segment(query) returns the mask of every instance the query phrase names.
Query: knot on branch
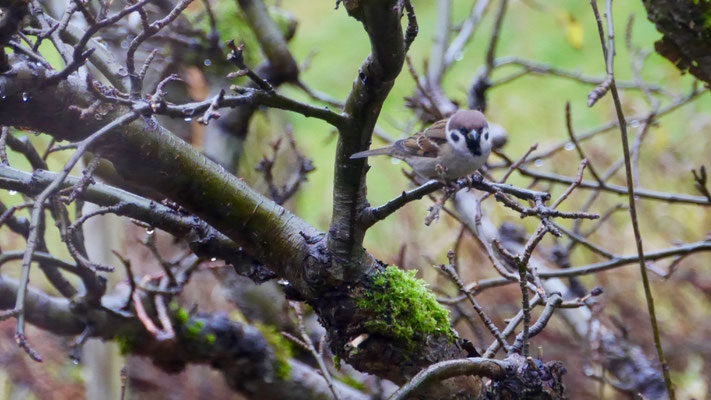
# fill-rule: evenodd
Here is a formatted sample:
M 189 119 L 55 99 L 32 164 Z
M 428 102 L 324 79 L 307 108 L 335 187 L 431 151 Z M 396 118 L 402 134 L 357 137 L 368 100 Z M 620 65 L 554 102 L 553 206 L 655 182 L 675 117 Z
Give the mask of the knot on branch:
M 539 360 L 514 354 L 506 358 L 507 365 L 504 378 L 494 381 L 488 391 L 491 398 L 502 399 L 548 399 L 565 398 L 564 389 L 562 378 L 566 371 L 561 362 L 553 361 L 545 363 Z

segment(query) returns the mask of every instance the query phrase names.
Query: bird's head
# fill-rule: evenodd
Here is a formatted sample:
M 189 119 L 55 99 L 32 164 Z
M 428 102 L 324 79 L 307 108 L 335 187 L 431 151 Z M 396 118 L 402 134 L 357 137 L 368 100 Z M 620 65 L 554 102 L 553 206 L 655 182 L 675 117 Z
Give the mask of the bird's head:
M 462 152 L 468 152 L 475 156 L 488 155 L 492 147 L 492 139 L 489 130 L 487 121 L 485 117 L 480 111 L 474 110 L 460 110 L 451 116 L 446 125 L 446 136 L 448 141 L 453 148 Z

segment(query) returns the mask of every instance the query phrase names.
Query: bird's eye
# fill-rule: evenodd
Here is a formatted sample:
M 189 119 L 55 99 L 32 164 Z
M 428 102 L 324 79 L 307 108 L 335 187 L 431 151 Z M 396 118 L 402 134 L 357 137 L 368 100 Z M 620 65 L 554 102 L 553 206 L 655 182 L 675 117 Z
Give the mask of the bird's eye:
M 458 133 L 453 133 L 452 132 L 451 137 L 454 142 L 458 142 L 460 138 Z
M 485 135 L 485 140 L 488 140 L 489 139 L 489 135 L 488 131 Z

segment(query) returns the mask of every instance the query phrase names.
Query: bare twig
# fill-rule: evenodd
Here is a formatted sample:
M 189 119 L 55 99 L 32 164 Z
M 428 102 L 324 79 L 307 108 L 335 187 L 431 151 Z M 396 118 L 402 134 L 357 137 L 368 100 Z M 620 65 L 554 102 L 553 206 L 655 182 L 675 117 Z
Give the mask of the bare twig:
M 432 365 L 421 371 L 406 384 L 396 391 L 388 400 L 405 400 L 419 388 L 429 382 L 437 382 L 452 377 L 462 375 L 474 375 L 496 379 L 505 375 L 506 363 L 502 361 L 483 358 L 469 358 L 463 359 L 443 361 Z
M 675 400 L 675 395 L 668 366 L 664 355 L 655 312 L 654 301 L 647 273 L 642 238 L 638 223 L 635 196 L 635 191 L 627 133 L 627 126 L 619 96 L 615 85 L 613 63 L 615 50 L 611 0 L 606 0 L 606 9 L 608 36 L 608 45 L 604 45 L 605 40 L 597 7 L 596 0 L 591 0 L 592 9 L 598 24 L 601 42 L 603 43 L 603 52 L 606 57 L 606 70 L 611 82 L 610 87 L 618 119 L 625 161 L 625 168 L 627 184 L 630 216 L 633 228 L 641 273 L 655 344 L 664 376 L 668 394 L 671 400 Z
M 660 108 L 657 117 L 660 117 L 674 111 L 696 99 L 702 94 L 706 92 L 694 88 L 688 95 L 677 99 L 667 106 Z M 599 134 L 613 130 L 619 126 L 619 120 L 614 120 L 576 136 L 577 140 L 581 142 L 595 137 Z M 570 142 L 566 141 L 534 154 L 526 163 L 529 163 L 548 158 L 554 154 L 565 149 Z M 630 117 L 625 120 L 628 123 L 645 119 L 647 114 Z
M 500 4 L 495 18 L 495 22 L 493 27 L 491 37 L 487 49 L 485 61 L 485 70 L 483 74 L 486 78 L 487 81 L 494 67 L 495 53 L 497 43 L 508 1 L 509 0 L 500 0 Z
M 318 365 L 323 377 L 336 400 L 340 398 L 338 393 L 335 388 L 331 375 L 324 361 L 322 352 L 319 352 L 315 347 L 304 325 L 303 314 L 299 303 L 290 301 L 289 304 L 296 315 L 297 319 L 297 326 L 301 335 L 301 339 L 298 343 L 305 347 L 311 354 Z M 293 339 L 290 335 L 286 337 Z
M 362 223 L 369 227 L 379 221 L 383 220 L 396 211 L 411 201 L 418 200 L 442 187 L 441 181 L 432 180 L 416 188 L 409 191 L 403 191 L 401 195 L 379 207 L 369 208 L 363 211 L 360 218 Z
M 507 170 L 499 181 L 499 183 L 505 183 L 512 173 L 516 170 L 522 165 L 526 162 L 526 160 L 531 153 L 537 149 L 539 143 L 535 143 L 535 144 L 531 146 L 521 158 L 515 162 L 511 164 Z
M 600 85 L 605 81 L 606 77 L 594 77 L 586 76 L 578 72 L 564 70 L 547 63 L 525 60 L 514 56 L 512 57 L 501 57 L 496 59 L 494 63 L 494 68 L 500 68 L 509 65 L 517 66 L 522 68 L 522 70 L 492 82 L 490 87 L 500 86 L 513 81 L 530 73 L 535 75 L 552 76 L 567 79 L 584 84 L 593 85 Z M 618 89 L 622 89 L 648 91 L 669 97 L 673 95 L 663 88 L 657 85 L 648 85 L 636 81 L 634 82 L 616 82 Z
M 405 51 L 407 52 L 414 41 L 418 33 L 419 29 L 416 16 L 412 5 L 410 0 L 403 0 L 403 6 L 406 12 L 408 22 L 407 27 L 405 33 Z
M 230 52 L 227 59 L 241 70 L 243 74 L 253 81 L 260 89 L 269 94 L 274 94 L 274 89 L 270 83 L 263 79 L 257 74 L 249 68 L 247 66 L 244 61 L 243 51 L 245 46 L 244 44 L 238 45 L 240 46 L 235 45 L 234 40 L 230 40 L 225 44 L 230 50 Z
M 641 189 L 635 189 L 635 195 L 642 198 L 672 203 L 684 203 L 702 205 L 708 206 L 711 205 L 711 201 L 703 196 L 696 196 L 684 194 L 659 192 L 651 190 Z M 519 167 L 518 171 L 523 175 L 540 180 L 569 185 L 576 179 L 556 174 L 534 171 L 524 167 Z M 582 180 L 579 185 L 580 188 L 599 190 L 624 195 L 628 195 L 628 190 L 626 187 L 607 183 L 602 187 L 596 182 Z
M 577 140 L 572 126 L 570 106 L 570 102 L 566 102 L 565 114 L 567 131 L 571 141 L 574 145 L 576 149 L 581 160 L 589 159 L 585 156 L 582 148 Z M 592 163 L 588 162 L 588 169 L 591 174 L 601 187 L 605 187 L 605 182 L 602 180 L 593 167 Z
M 546 304 L 544 311 L 534 325 L 533 324 L 527 332 L 524 327 L 524 332 L 518 335 L 512 347 L 512 351 L 519 351 L 523 346 L 525 349 L 525 341 L 529 338 L 533 337 L 540 333 L 545 327 L 552 316 L 555 310 L 562 302 L 562 298 L 559 294 L 555 293 L 550 296 Z
M 708 200 L 711 204 L 711 193 L 707 187 L 707 175 L 705 166 L 701 165 L 697 173 L 697 169 L 692 169 L 692 173 L 694 177 L 694 185 L 703 195 L 707 197 Z
M 9 162 L 7 157 L 6 148 L 6 142 L 9 131 L 8 127 L 4 126 L 0 127 L 0 162 L 4 165 L 9 165 Z
M 523 319 L 524 311 L 520 310 L 514 317 L 510 319 L 508 324 L 502 332 L 503 337 L 507 338 L 511 335 Z M 494 341 L 487 349 L 483 356 L 485 358 L 493 358 L 501 347 L 498 341 Z M 530 300 L 530 306 L 534 307 L 541 303 L 541 296 L 537 294 Z
M 22 261 L 22 268 L 20 278 L 21 283 L 17 295 L 15 309 L 20 310 L 24 310 L 24 305 L 26 290 L 29 279 L 30 266 L 39 237 L 39 231 L 38 227 L 44 206 L 50 195 L 56 192 L 68 175 L 71 170 L 90 146 L 101 137 L 112 130 L 137 118 L 137 115 L 133 113 L 128 113 L 106 125 L 102 128 L 83 140 L 75 153 L 65 165 L 62 171 L 53 182 L 44 189 L 37 198 L 31 214 L 30 233 L 27 239 L 27 246 Z M 39 360 L 38 355 L 30 348 L 25 339 L 24 324 L 24 312 L 21 312 L 17 318 L 16 338 L 19 345 L 28 352 L 33 359 Z
M 470 15 L 462 24 L 456 37 L 451 42 L 445 54 L 444 61 L 444 68 L 447 69 L 460 57 L 464 47 L 471 39 L 483 15 L 486 11 L 490 3 L 490 0 L 478 0 L 474 4 Z
M 476 300 L 470 290 L 468 290 L 454 268 L 454 252 L 449 251 L 447 255 L 450 263 L 449 265 L 440 264 L 439 269 L 443 272 L 455 283 L 458 288 L 467 298 L 487 328 L 503 348 L 507 351 L 509 350 L 509 346 L 505 339 L 501 334 L 499 330 L 490 318 L 486 314 L 483 309 Z

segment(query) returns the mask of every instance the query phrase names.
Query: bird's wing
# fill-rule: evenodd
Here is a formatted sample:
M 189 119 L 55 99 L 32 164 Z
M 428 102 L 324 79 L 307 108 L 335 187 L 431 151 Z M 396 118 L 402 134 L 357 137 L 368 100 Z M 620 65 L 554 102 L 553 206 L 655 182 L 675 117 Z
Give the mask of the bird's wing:
M 393 146 L 399 151 L 411 156 L 428 157 L 437 158 L 440 146 L 446 143 L 446 126 L 447 120 L 445 119 L 436 122 L 423 131 L 419 132 L 408 138 L 397 141 Z

